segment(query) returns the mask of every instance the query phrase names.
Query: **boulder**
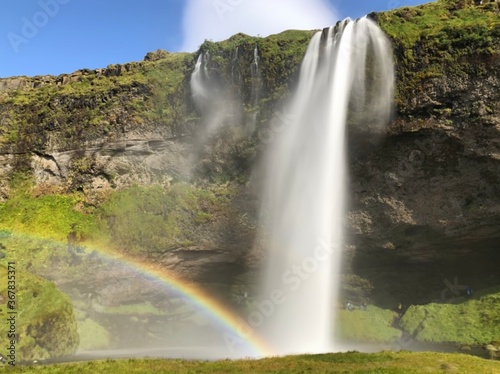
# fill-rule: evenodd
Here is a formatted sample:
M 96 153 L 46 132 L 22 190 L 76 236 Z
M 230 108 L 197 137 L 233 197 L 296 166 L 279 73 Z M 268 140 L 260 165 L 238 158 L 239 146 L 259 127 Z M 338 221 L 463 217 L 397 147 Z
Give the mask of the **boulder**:
M 10 347 L 15 354 L 15 362 L 22 362 L 58 358 L 75 354 L 79 344 L 79 337 L 77 331 L 77 326 L 71 302 L 68 297 L 59 291 L 53 283 L 28 273 L 19 271 L 9 273 L 7 268 L 0 266 L 0 299 L 6 301 L 1 303 L 0 312 L 2 319 L 12 318 L 12 323 L 0 323 L 0 342 L 1 352 L 10 362 L 13 358 L 7 356 L 12 353 L 5 350 Z M 10 281 L 15 283 L 15 300 L 13 297 L 14 293 L 9 293 L 8 275 Z

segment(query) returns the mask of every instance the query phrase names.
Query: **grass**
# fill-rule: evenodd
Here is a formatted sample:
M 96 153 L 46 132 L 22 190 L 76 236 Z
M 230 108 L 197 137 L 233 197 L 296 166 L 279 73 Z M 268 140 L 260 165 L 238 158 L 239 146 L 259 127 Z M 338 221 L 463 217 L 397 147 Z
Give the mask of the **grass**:
M 424 305 L 416 305 L 409 307 L 400 322 L 400 327 L 407 332 L 416 340 L 420 342 L 443 343 L 451 343 L 464 346 L 471 345 L 478 345 L 483 346 L 491 343 L 500 341 L 500 293 L 500 287 L 494 287 L 476 293 L 472 299 L 458 299 L 456 303 L 442 304 L 433 303 Z M 393 342 L 401 337 L 401 331 L 391 326 L 397 315 L 395 312 L 370 305 L 366 311 L 356 309 L 352 311 L 343 310 L 339 311 L 337 325 L 338 337 L 344 340 L 359 342 Z
M 66 373 L 70 374 L 83 373 L 180 373 L 240 373 L 244 372 L 253 373 L 304 373 L 308 372 L 321 373 L 389 373 L 394 374 L 446 372 L 455 373 L 500 373 L 500 363 L 465 355 L 422 352 L 418 353 L 402 352 L 384 352 L 372 354 L 353 352 L 343 353 L 312 355 L 303 355 L 269 358 L 257 360 L 224 360 L 212 362 L 189 360 L 161 360 L 157 359 L 141 360 L 134 360 L 130 359 L 97 361 L 73 364 L 62 364 L 38 367 L 0 368 L 0 373 L 4 372 L 15 373 L 20 372 L 28 374 L 35 373 L 47 374 Z
M 154 68 L 148 69 L 144 76 L 151 91 L 151 96 L 145 105 L 141 105 L 140 101 L 137 115 L 141 116 L 141 109 L 146 109 L 146 118 L 154 122 L 159 125 L 172 126 L 177 122 L 181 120 L 182 114 L 185 109 L 185 96 L 183 92 L 185 87 L 186 71 L 191 59 L 190 54 L 173 54 L 153 64 Z
M 84 194 L 77 193 L 65 194 L 61 193 L 41 194 L 36 193 L 35 183 L 30 173 L 16 172 L 9 179 L 10 197 L 7 201 L 0 203 L 0 230 L 5 230 L 19 234 L 26 234 L 64 242 L 72 227 L 77 231 L 80 240 L 90 237 L 97 229 L 95 218 L 90 214 L 82 209 L 78 210 L 78 206 L 84 206 Z
M 496 341 L 500 341 L 500 293 L 500 288 L 494 292 L 467 301 L 454 304 L 438 304 L 434 303 L 425 305 L 411 306 L 401 319 L 401 326 L 417 340 L 423 342 L 433 342 L 437 343 L 448 342 L 470 345 L 483 345 Z
M 36 197 L 18 196 L 13 198 L 4 203 L 0 204 L 0 214 L 1 228 L 18 233 L 23 233 L 30 234 L 62 241 L 66 240 L 66 237 L 71 230 L 71 226 L 75 224 L 81 238 L 90 236 L 95 232 L 97 227 L 91 215 L 87 215 L 76 210 L 75 207 L 84 200 L 80 195 L 63 195 L 55 194 Z

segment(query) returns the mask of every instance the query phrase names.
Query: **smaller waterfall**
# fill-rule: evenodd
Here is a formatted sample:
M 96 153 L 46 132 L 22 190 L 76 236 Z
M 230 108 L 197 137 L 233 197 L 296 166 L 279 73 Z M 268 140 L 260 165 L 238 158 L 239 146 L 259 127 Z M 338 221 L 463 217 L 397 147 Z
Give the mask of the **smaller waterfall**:
M 259 68 L 260 58 L 257 46 L 254 49 L 254 56 L 253 60 L 251 64 L 251 72 L 252 78 L 257 78 L 259 75 Z
M 207 52 L 199 54 L 191 78 L 190 83 L 192 98 L 200 118 L 199 126 L 196 130 L 196 135 L 195 146 L 197 149 L 198 158 L 202 157 L 205 145 L 213 139 L 225 127 L 235 127 L 242 122 L 240 118 L 241 108 L 240 99 L 238 94 L 231 93 L 231 89 L 237 88 L 238 90 L 239 86 L 233 86 L 220 77 L 220 72 L 215 70 L 209 70 L 212 56 Z M 239 68 L 237 64 L 239 52 L 236 48 L 232 60 L 234 69 L 235 79 L 239 74 Z
M 204 120 L 197 132 L 196 147 L 198 152 L 202 152 L 203 145 L 215 134 L 216 134 L 225 114 L 225 110 L 222 104 L 224 100 L 223 96 L 217 85 L 210 76 L 208 66 L 211 56 L 207 51 L 199 55 L 192 74 L 190 82 L 192 97 L 195 105 Z
M 202 53 L 198 56 L 194 70 L 192 74 L 190 83 L 192 92 L 193 99 L 198 109 L 203 110 L 206 103 L 209 99 L 210 95 L 208 87 L 209 74 L 208 72 L 207 63 L 210 56 L 208 52 Z
M 239 65 L 239 47 L 238 45 L 235 49 L 232 59 L 231 64 L 231 80 L 234 85 L 239 85 L 241 82 L 241 77 Z
M 255 46 L 253 56 L 253 60 L 250 66 L 252 81 L 250 104 L 253 109 L 250 120 L 247 126 L 247 134 L 252 135 L 255 131 L 258 112 L 257 107 L 260 99 L 261 87 L 262 83 L 261 81 L 260 60 L 259 51 L 257 46 Z

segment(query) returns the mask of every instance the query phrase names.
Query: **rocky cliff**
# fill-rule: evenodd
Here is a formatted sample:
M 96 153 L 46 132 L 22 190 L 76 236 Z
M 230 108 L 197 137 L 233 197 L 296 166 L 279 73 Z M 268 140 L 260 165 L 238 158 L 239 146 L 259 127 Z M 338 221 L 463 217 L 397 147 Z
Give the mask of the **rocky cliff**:
M 478 7 L 469 2 L 440 2 L 415 8 L 405 8 L 375 16 L 386 31 L 393 39 L 398 77 L 397 107 L 394 119 L 389 126 L 387 136 L 374 148 L 360 146 L 356 140 L 351 141 L 352 203 L 349 219 L 353 244 L 356 248 L 353 263 L 355 273 L 369 274 L 382 300 L 387 294 L 398 295 L 405 303 L 429 301 L 430 296 L 438 300 L 447 281 L 457 277 L 459 283 L 483 287 L 498 284 L 499 275 L 495 268 L 499 261 L 496 245 L 500 234 L 500 192 L 499 188 L 500 168 L 500 106 L 500 34 L 497 2 L 486 2 Z
M 30 197 L 56 199 L 54 210 L 64 196 L 76 197 L 71 208 L 80 214 L 47 232 L 61 240 L 73 229 L 80 240 L 92 241 L 104 232 L 114 248 L 123 251 L 141 247 L 144 256 L 197 281 L 236 284 L 245 283 L 245 273 L 258 265 L 260 242 L 255 241 L 259 183 L 259 157 L 280 131 L 286 131 L 285 103 L 297 80 L 301 60 L 312 31 L 288 31 L 262 39 L 239 34 L 221 43 L 204 42 L 197 54 L 172 54 L 162 51 L 149 54 L 144 61 L 52 77 L 19 77 L 0 80 L 0 194 L 3 200 L 4 229 L 26 231 L 32 226 L 12 219 L 9 202 L 16 198 L 19 176 L 30 179 Z M 496 244 L 500 236 L 500 6 L 497 1 L 484 2 L 442 0 L 425 5 L 368 15 L 380 25 L 393 42 L 397 79 L 394 118 L 383 132 L 373 130 L 369 123 L 352 125 L 349 131 L 351 200 L 346 223 L 349 235 L 345 258 L 345 297 L 373 302 L 387 308 L 398 301 L 422 303 L 440 298 L 447 279 L 481 288 L 499 284 L 498 264 L 500 259 Z M 212 106 L 225 105 L 217 134 L 211 137 L 201 136 L 214 114 L 194 104 L 189 83 L 199 53 L 206 55 L 206 65 L 214 91 Z M 122 222 L 113 201 L 130 208 L 125 214 L 148 223 L 148 227 Z M 140 192 L 123 195 L 132 186 L 160 186 L 164 192 Z M 257 71 L 252 68 L 256 50 L 260 59 Z M 127 227 L 127 241 L 123 240 L 123 227 Z M 170 204 L 182 201 L 180 209 Z

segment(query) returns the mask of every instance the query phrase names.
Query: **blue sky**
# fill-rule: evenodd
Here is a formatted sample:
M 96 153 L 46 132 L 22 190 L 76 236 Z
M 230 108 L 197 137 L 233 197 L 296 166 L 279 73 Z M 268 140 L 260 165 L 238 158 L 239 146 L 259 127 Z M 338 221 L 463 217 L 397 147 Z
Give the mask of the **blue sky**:
M 99 68 L 111 64 L 142 60 L 146 53 L 161 48 L 172 52 L 184 50 L 194 51 L 204 39 L 220 40 L 240 31 L 253 35 L 264 36 L 290 28 L 309 29 L 325 27 L 339 19 L 347 17 L 355 18 L 370 12 L 429 2 L 424 0 L 2 0 L 0 7 L 0 77 L 68 73 L 81 68 Z

